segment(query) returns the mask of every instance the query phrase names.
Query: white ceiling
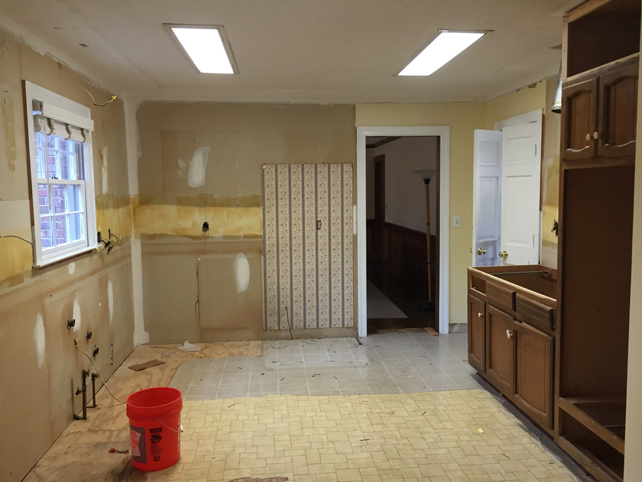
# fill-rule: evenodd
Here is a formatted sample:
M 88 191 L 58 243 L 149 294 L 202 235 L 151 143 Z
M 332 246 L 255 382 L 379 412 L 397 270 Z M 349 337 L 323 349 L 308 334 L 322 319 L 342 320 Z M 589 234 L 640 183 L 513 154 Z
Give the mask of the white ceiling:
M 0 0 L 0 23 L 28 31 L 59 51 L 99 82 L 116 93 L 139 96 L 143 99 L 337 103 L 376 102 L 460 102 L 488 100 L 558 72 L 561 50 L 551 48 L 560 44 L 562 37 L 562 12 L 579 1 L 557 0 L 101 0 Z M 163 27 L 163 23 L 208 24 L 224 26 L 240 71 L 240 75 L 224 76 L 197 73 Z M 430 77 L 395 77 L 395 73 L 443 28 L 494 31 Z

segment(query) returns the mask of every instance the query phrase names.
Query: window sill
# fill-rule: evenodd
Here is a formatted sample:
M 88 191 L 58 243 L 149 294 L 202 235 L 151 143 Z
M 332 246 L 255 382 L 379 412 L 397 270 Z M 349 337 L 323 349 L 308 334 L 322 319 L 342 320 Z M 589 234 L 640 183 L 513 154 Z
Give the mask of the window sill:
M 34 264 L 33 267 L 35 269 L 41 269 L 49 267 L 53 265 L 72 260 L 74 258 L 84 254 L 97 251 L 98 246 L 89 246 L 79 250 L 69 253 L 62 253 L 58 256 L 45 260 L 38 264 Z

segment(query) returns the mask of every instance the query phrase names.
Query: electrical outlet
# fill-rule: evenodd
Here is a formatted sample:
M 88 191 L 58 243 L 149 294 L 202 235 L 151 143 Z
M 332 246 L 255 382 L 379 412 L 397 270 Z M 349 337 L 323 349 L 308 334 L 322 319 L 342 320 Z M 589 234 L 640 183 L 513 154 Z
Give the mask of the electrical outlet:
M 459 215 L 453 215 L 452 222 L 452 227 L 455 228 L 460 228 L 461 226 L 461 216 Z

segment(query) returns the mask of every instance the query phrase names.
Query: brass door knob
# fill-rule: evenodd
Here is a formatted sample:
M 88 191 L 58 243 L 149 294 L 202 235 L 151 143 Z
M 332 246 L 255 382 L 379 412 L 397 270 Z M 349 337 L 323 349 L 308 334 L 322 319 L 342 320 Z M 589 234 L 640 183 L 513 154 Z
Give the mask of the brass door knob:
M 477 250 L 477 254 L 480 255 L 486 254 L 487 250 L 486 249 L 478 248 Z
M 508 252 L 506 251 L 502 251 L 499 253 L 499 257 L 501 258 L 505 258 L 504 259 L 508 257 Z
M 473 248 L 471 246 L 470 250 L 470 253 L 473 253 Z

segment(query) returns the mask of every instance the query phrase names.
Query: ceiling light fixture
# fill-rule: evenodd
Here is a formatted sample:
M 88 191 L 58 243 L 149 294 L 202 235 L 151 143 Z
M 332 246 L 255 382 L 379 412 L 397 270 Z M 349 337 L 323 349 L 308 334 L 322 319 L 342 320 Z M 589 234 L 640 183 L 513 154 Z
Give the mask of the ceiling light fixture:
M 402 76 L 429 76 L 484 36 L 490 32 L 484 31 L 475 32 L 471 31 L 464 32 L 462 31 L 440 30 L 440 34 L 396 75 Z
M 164 25 L 178 42 L 182 49 L 200 73 L 219 74 L 234 74 L 238 72 L 223 26 L 182 25 L 170 24 Z

